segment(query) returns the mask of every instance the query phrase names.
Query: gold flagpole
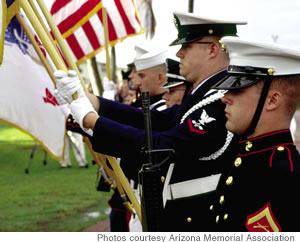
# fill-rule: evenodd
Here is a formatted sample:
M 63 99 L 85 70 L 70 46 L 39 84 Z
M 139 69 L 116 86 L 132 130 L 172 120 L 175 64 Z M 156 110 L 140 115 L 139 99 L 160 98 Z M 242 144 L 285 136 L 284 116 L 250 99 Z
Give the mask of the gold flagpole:
M 56 44 L 55 44 L 53 39 L 49 32 L 47 27 L 43 21 L 43 20 L 33 0 L 28 0 L 30 5 L 32 9 L 35 13 L 36 17 L 38 18 L 40 23 L 47 34 L 49 39 L 52 43 L 56 50 L 59 55 L 60 55 L 60 53 L 57 48 Z
M 54 75 L 53 76 L 53 71 L 50 66 L 40 48 L 34 38 L 34 37 L 29 28 L 22 17 L 18 11 L 16 14 L 16 16 L 17 18 L 29 39 L 33 46 L 41 61 L 51 79 L 54 84 L 55 84 L 56 81 Z
M 134 194 L 131 188 L 126 190 L 124 186 L 125 191 L 129 198 L 132 203 L 132 205 L 135 209 L 136 213 L 140 220 L 141 222 L 142 220 L 141 207 Z M 114 171 L 119 170 L 118 174 L 118 178 L 120 179 L 121 184 L 125 184 L 129 182 L 128 181 L 122 170 L 119 166 L 114 160 L 115 160 L 115 158 L 107 155 L 108 156 L 106 156 Z
M 102 14 L 103 20 L 104 34 L 105 44 L 106 62 L 106 73 L 108 80 L 111 80 L 110 60 L 109 49 L 109 39 L 108 28 L 107 17 L 107 13 L 106 8 L 102 6 Z
M 30 5 L 26 0 L 19 0 L 20 5 L 24 11 L 31 23 L 42 42 L 54 64 L 55 64 L 56 68 L 67 72 L 67 68 L 64 63 L 61 56 L 57 52 L 56 48 L 53 46 L 53 42 L 49 38 L 49 36 L 43 28 L 43 26 L 39 23 L 39 19 L 35 14 Z M 141 211 L 140 206 L 123 172 L 117 163 L 116 159 L 113 157 L 107 156 L 110 163 L 114 168 L 114 171 L 119 179 L 125 191 L 137 213 L 138 217 L 139 217 L 141 221 Z M 71 57 L 70 59 L 70 54 L 66 54 L 66 58 L 68 63 L 69 63 L 70 67 L 76 66 L 74 69 L 78 71 L 77 67 Z M 52 18 L 46 6 L 42 2 L 42 0 L 37 0 L 41 3 L 40 7 L 45 10 L 44 11 L 49 13 L 45 18 L 53 19 Z M 62 48 L 64 48 L 63 53 L 64 51 L 69 52 L 63 40 L 62 42 L 64 47 L 60 46 Z M 98 157 L 103 159 L 101 156 L 102 154 L 97 153 Z M 62 38 L 59 32 L 58 38 Z M 57 26 L 53 23 L 54 25 L 58 32 Z M 52 30 L 54 35 L 55 35 L 53 28 Z M 79 77 L 81 75 L 77 72 Z M 51 27 L 48 21 L 49 26 Z
M 46 32 L 43 28 L 35 14 L 27 0 L 19 0 L 20 5 L 24 11 L 27 17 L 30 21 L 33 27 L 38 35 L 44 46 L 49 54 L 50 57 L 57 68 L 67 72 L 68 71 L 61 57 L 57 52 Z
M 44 15 L 47 22 L 52 31 L 52 32 L 62 51 L 67 62 L 70 67 L 70 69 L 72 69 L 76 71 L 83 87 L 86 92 L 87 92 L 87 90 L 84 83 L 79 71 L 71 55 L 67 45 L 66 44 L 57 26 L 54 22 L 52 17 L 43 0 L 37 0 L 37 2 Z

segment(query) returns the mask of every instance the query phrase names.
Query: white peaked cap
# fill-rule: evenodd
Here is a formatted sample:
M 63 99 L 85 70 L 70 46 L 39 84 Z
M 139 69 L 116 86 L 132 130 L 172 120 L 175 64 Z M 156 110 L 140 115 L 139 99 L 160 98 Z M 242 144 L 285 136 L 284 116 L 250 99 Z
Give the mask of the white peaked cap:
M 289 75 L 300 74 L 300 50 L 291 49 L 277 44 L 266 43 L 246 40 L 236 37 L 225 37 L 220 40 L 224 43 L 229 54 L 230 62 L 230 66 L 233 66 L 250 67 L 268 69 L 272 69 L 272 75 L 276 76 L 281 75 Z M 230 67 L 229 68 L 229 74 L 231 71 Z
M 210 18 L 203 15 L 199 15 L 195 13 L 191 13 L 178 11 L 176 11 L 175 10 L 174 15 L 178 17 L 179 20 L 181 25 L 189 25 L 208 24 L 231 24 L 244 25 L 248 23 L 246 21 L 234 20 L 228 19 L 224 19 Z
M 154 50 L 135 58 L 134 63 L 135 66 L 137 71 L 148 69 L 159 65 L 165 63 L 166 63 L 167 56 L 168 52 L 167 50 Z
M 205 36 L 237 36 L 237 25 L 243 25 L 248 23 L 243 21 L 220 19 L 209 18 L 192 13 L 182 12 L 174 12 L 174 22 L 177 29 L 178 33 L 177 39 L 173 41 L 170 45 L 181 45 L 186 43 L 190 43 L 200 39 Z

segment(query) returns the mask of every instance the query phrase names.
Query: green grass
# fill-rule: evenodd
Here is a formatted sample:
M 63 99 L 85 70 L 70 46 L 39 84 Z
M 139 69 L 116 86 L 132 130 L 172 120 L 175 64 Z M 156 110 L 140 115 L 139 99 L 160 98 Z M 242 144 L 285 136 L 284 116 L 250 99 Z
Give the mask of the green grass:
M 0 231 L 68 231 L 80 231 L 108 217 L 109 211 L 107 201 L 110 197 L 110 193 L 96 191 L 97 167 L 91 164 L 92 157 L 87 149 L 86 153 L 89 164 L 89 168 L 79 168 L 72 152 L 71 153 L 72 168 L 61 168 L 58 162 L 47 155 L 47 164 L 43 165 L 44 157 L 44 152 L 39 144 L 38 146 L 27 175 L 24 170 L 29 167 L 30 156 L 32 149 L 35 143 L 30 136 L 19 131 L 4 124 L 0 123 Z M 99 216 L 96 217 L 88 215 L 96 212 Z

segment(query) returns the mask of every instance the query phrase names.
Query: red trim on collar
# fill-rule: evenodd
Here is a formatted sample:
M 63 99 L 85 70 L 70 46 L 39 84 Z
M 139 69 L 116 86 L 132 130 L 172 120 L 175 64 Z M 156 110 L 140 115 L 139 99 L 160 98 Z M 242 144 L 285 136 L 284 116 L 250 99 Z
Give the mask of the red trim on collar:
M 269 150 L 275 149 L 279 146 L 283 146 L 286 147 L 288 145 L 292 145 L 295 143 L 286 143 L 282 144 L 271 147 L 257 151 L 251 152 L 249 152 L 245 154 L 238 154 L 238 156 L 244 157 L 250 155 L 262 152 Z
M 290 130 L 288 129 L 284 129 L 286 130 L 282 130 L 273 132 L 259 136 L 245 140 L 241 141 L 239 141 L 240 144 L 245 143 L 245 142 L 259 139 L 270 136 L 275 134 L 282 133 L 290 132 Z
M 283 143 L 285 144 L 281 144 L 271 147 L 257 151 L 253 152 L 250 152 L 246 154 L 242 154 L 240 153 L 236 156 L 239 157 L 244 157 L 255 154 L 263 152 L 270 150 L 273 150 L 272 154 L 271 154 L 269 163 L 269 167 L 273 167 L 272 166 L 273 157 L 278 147 L 281 146 L 285 148 L 288 152 L 289 162 L 290 162 L 291 172 L 293 172 L 293 164 L 290 149 L 286 146 L 290 145 L 294 145 L 294 143 Z
M 192 123 L 192 120 L 190 119 L 189 118 L 188 123 L 190 131 L 196 133 L 205 134 L 206 132 L 207 131 L 196 129 L 195 129 Z
M 66 126 L 70 126 L 74 128 L 77 128 L 81 126 L 78 124 L 74 124 L 76 125 L 69 123 L 67 123 Z

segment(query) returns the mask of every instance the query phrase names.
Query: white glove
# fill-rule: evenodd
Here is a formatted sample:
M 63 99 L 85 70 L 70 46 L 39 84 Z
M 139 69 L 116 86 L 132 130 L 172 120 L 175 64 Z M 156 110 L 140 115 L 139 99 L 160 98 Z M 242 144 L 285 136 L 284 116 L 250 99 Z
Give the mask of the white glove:
M 71 103 L 73 101 L 73 97 L 72 96 L 77 93 L 78 98 L 83 97 L 81 96 L 86 96 L 80 81 L 78 77 L 77 78 L 77 73 L 73 70 L 68 71 L 68 73 L 65 72 L 61 70 L 54 71 L 54 75 L 56 79 L 56 87 L 59 94 L 64 98 L 67 103 Z
M 87 97 L 79 80 L 75 71 L 71 70 L 67 73 L 63 71 L 59 70 L 54 72 L 54 75 L 57 80 L 56 85 L 58 93 L 68 104 L 69 102 L 69 107 L 74 118 L 78 123 L 83 130 L 85 132 L 91 136 L 93 135 L 93 131 L 84 127 L 83 124 L 83 120 L 86 115 L 91 112 L 98 113 L 94 109 L 92 105 Z M 74 101 L 72 95 L 77 92 L 78 96 Z
M 84 132 L 86 132 L 88 135 L 93 136 L 93 131 L 92 129 L 88 129 L 83 126 L 83 120 L 86 115 L 91 112 L 92 112 L 98 115 L 96 111 L 94 109 L 92 105 L 87 97 L 81 97 L 77 99 L 73 101 L 72 101 L 69 107 L 71 109 L 71 113 L 74 118 L 78 123 Z
M 67 104 L 67 103 L 64 98 L 60 95 L 57 89 L 54 90 L 54 95 L 57 101 L 60 105 L 64 105 Z

